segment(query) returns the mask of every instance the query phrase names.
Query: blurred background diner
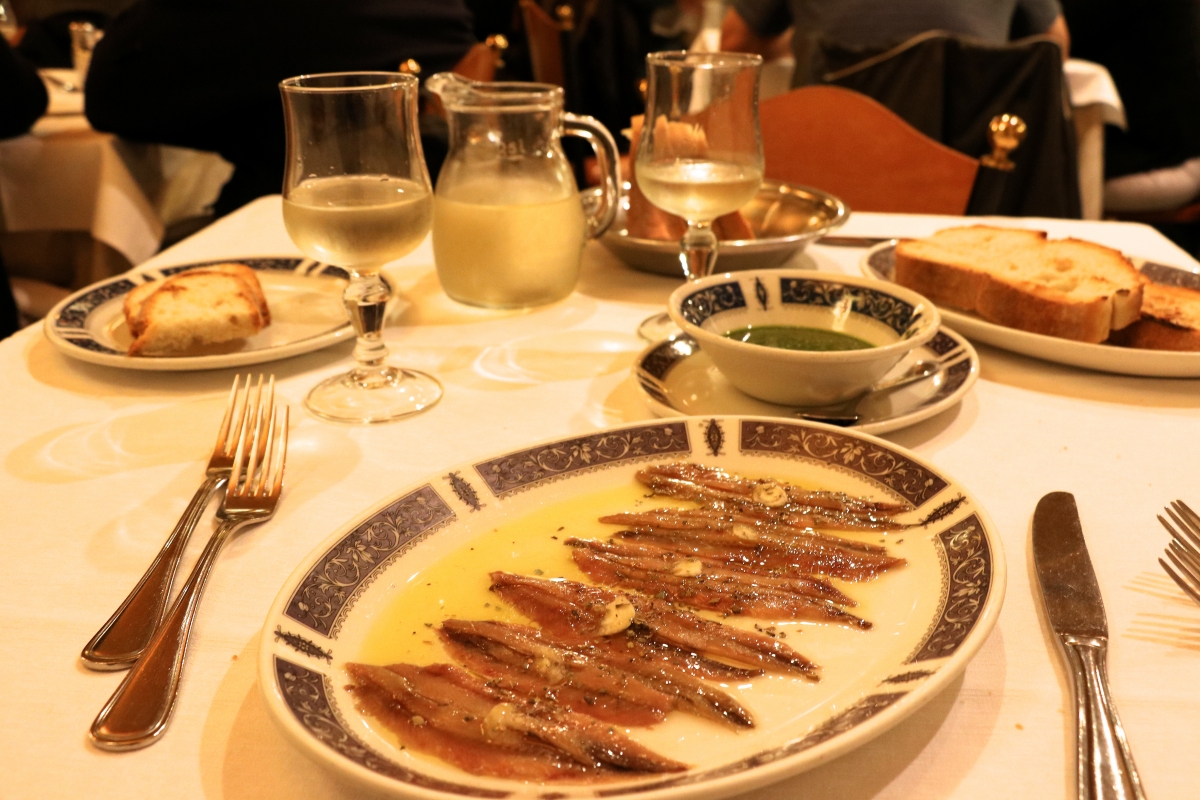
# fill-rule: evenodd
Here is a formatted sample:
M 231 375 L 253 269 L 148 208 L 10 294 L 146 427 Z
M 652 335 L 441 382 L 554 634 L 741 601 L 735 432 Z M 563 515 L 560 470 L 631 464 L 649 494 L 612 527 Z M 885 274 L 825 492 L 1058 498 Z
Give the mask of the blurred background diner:
M 1200 246 L 1200 125 L 1200 13 L 1192 0 L 1159 3 L 1136 9 L 1118 2 L 911 0 L 898 3 L 867 0 L 349 0 L 335 4 L 313 0 L 194 3 L 170 0 L 0 0 L 0 22 L 14 54 L 5 51 L 5 70 L 20 57 L 28 95 L 45 93 L 49 101 L 43 114 L 21 114 L 18 81 L 6 79 L 0 166 L 1 252 L 17 280 L 28 323 L 68 290 L 121 271 L 259 196 L 279 193 L 285 153 L 278 81 L 295 74 L 352 70 L 405 70 L 423 78 L 447 69 L 477 80 L 535 80 L 563 86 L 567 110 L 594 116 L 616 133 L 642 111 L 646 53 L 668 49 L 745 51 L 765 57 L 762 92 L 765 122 L 783 139 L 883 140 L 917 134 L 970 160 L 961 168 L 942 157 L 967 183 L 945 188 L 952 201 L 941 213 L 1132 219 L 1153 224 L 1195 254 Z M 855 210 L 923 211 L 900 164 L 849 158 L 813 171 L 800 147 L 768 145 L 767 176 L 829 181 L 828 192 L 849 184 Z M 991 121 L 1004 113 L 1023 119 L 1026 128 L 1007 173 L 996 177 L 981 163 L 993 150 Z M 840 87 L 881 105 L 897 126 L 851 131 L 869 111 L 840 111 L 841 96 L 805 94 L 813 86 Z M 436 99 L 422 96 L 421 137 L 434 181 L 446 149 L 446 129 Z M 579 180 L 584 181 L 587 146 L 567 143 Z M 631 143 L 617 136 L 622 154 Z

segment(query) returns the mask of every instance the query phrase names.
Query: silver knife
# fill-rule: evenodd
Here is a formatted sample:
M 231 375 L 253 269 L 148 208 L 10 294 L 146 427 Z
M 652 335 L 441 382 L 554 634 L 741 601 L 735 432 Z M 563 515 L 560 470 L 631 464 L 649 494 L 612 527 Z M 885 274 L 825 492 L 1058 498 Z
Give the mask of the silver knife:
M 1071 674 L 1076 710 L 1076 751 L 1078 798 L 1082 800 L 1145 800 L 1142 785 L 1110 695 L 1106 670 L 1107 626 L 1102 598 L 1087 550 L 1073 494 L 1055 491 L 1040 499 L 1033 516 L 1032 538 L 1034 562 L 1048 621 L 1059 639 L 1067 666 Z

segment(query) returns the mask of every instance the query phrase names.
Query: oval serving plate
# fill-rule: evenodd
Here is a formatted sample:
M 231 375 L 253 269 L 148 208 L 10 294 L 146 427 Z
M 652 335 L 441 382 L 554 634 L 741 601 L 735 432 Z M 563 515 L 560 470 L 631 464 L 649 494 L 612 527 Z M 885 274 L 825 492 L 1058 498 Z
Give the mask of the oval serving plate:
M 938 305 L 944 323 L 972 339 L 1017 353 L 1057 363 L 1111 373 L 1148 377 L 1200 377 L 1200 352 L 1189 352 L 1143 349 L 1082 342 L 1009 328 L 985 320 L 975 314 L 952 309 Z M 1200 273 L 1133 258 L 1129 259 L 1148 278 L 1157 283 L 1200 289 Z M 860 271 L 868 277 L 893 281 L 895 239 L 874 246 L 864 254 L 860 262 Z
M 783 779 L 858 746 L 898 723 L 948 685 L 978 651 L 999 614 L 1005 587 L 1004 554 L 987 514 L 964 488 L 921 459 L 881 439 L 827 426 L 751 417 L 712 417 L 639 423 L 539 445 L 442 470 L 392 496 L 330 536 L 289 576 L 267 618 L 259 656 L 259 678 L 270 714 L 297 746 L 323 766 L 393 796 L 411 798 L 487 797 L 501 798 L 629 796 L 644 800 L 725 796 Z M 755 714 L 757 728 L 737 731 L 675 712 L 653 728 L 629 729 L 630 735 L 662 754 L 693 765 L 686 773 L 629 778 L 597 784 L 531 783 L 475 776 L 401 746 L 385 728 L 359 711 L 347 690 L 347 661 L 431 663 L 446 660 L 432 627 L 448 616 L 509 613 L 484 610 L 489 569 L 579 579 L 559 536 L 607 536 L 618 528 L 596 522 L 598 515 L 653 502 L 633 475 L 646 465 L 685 459 L 752 477 L 773 477 L 811 488 L 839 490 L 909 505 L 899 518 L 916 526 L 885 537 L 890 551 L 909 562 L 876 580 L 847 586 L 875 627 L 867 632 L 811 623 L 774 623 L 770 630 L 822 667 L 821 682 L 769 675 L 727 689 Z M 769 621 L 730 617 L 724 623 L 767 629 Z
M 123 274 L 88 286 L 59 303 L 45 318 L 43 328 L 49 341 L 66 355 L 87 362 L 126 369 L 153 371 L 188 371 L 227 368 L 272 361 L 317 350 L 354 335 L 341 299 L 349 275 L 341 268 L 301 258 L 234 258 L 170 266 Z M 132 357 L 125 355 L 132 338 L 125 323 L 123 309 L 124 298 L 136 285 L 219 263 L 240 263 L 256 270 L 272 315 L 272 323 L 254 336 L 204 348 L 186 356 Z
M 820 190 L 780 181 L 764 180 L 757 197 L 741 209 L 758 239 L 720 241 L 718 263 L 722 272 L 778 267 L 785 263 L 810 242 L 842 226 L 850 216 L 850 209 L 839 199 Z M 622 193 L 616 219 L 599 241 L 620 259 L 636 269 L 659 274 L 682 277 L 678 242 L 638 238 L 629 235 L 626 222 L 629 195 Z

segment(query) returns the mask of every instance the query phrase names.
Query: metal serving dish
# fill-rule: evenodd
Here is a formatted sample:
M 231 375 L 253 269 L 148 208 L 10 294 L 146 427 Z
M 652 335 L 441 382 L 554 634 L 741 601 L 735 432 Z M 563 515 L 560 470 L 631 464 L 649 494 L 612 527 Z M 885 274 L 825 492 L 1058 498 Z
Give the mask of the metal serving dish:
M 839 198 L 816 189 L 775 180 L 765 180 L 754 200 L 741 209 L 757 238 L 753 240 L 721 240 L 717 268 L 721 272 L 780 267 L 813 240 L 829 233 L 844 224 L 851 211 Z M 616 219 L 600 240 L 608 249 L 630 266 L 643 271 L 682 277 L 678 242 L 630 237 L 627 229 L 628 195 L 623 192 Z

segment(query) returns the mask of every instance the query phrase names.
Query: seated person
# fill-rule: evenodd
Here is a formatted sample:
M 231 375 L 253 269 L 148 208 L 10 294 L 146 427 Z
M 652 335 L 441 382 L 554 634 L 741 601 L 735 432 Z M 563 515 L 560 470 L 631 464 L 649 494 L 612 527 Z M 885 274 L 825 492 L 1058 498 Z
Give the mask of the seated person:
M 727 12 L 722 27 L 721 50 L 759 53 L 769 58 L 776 51 L 781 37 L 792 33 L 791 43 L 796 62 L 793 87 L 813 83 L 812 64 L 818 41 L 829 41 L 843 47 L 884 50 L 923 32 L 937 30 L 994 43 L 1007 42 L 1014 15 L 1020 10 L 1029 29 L 1058 40 L 1066 58 L 1069 42 L 1067 28 L 1057 0 L 736 0 Z
M 281 191 L 285 151 L 283 116 L 278 84 L 282 79 L 300 74 L 346 71 L 395 71 L 402 62 L 415 58 L 425 76 L 454 67 L 474 43 L 469 12 L 462 0 L 273 0 L 192 2 L 188 0 L 140 0 L 109 24 L 94 53 L 86 85 L 86 114 L 93 127 L 136 141 L 163 143 L 218 152 L 236 168 L 216 204 L 217 214 L 224 214 L 258 197 Z
M 45 87 L 35 68 L 12 50 L 4 38 L 0 36 L 0 139 L 9 138 L 25 133 L 46 110 L 48 103 L 48 95 Z M 19 328 L 18 313 L 4 264 L 0 258 L 0 338 L 9 336 Z

